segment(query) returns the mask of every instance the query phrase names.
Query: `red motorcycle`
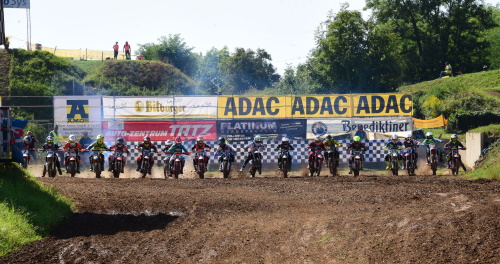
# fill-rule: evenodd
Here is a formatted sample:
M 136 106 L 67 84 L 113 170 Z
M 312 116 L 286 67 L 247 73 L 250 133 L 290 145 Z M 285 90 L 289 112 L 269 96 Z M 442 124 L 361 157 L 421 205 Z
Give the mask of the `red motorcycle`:
M 308 165 L 309 171 L 309 176 L 312 177 L 316 174 L 316 176 L 320 176 L 320 174 L 324 157 L 321 150 L 319 149 L 313 150 L 314 154 L 313 152 L 312 158 L 309 162 L 309 167 Z
M 452 175 L 458 175 L 458 173 L 460 166 L 466 171 L 466 168 L 461 159 L 461 157 L 459 153 L 459 150 L 466 150 L 465 146 L 464 148 L 452 148 L 451 151 L 450 156 L 451 154 L 451 161 L 450 159 L 451 164 L 450 168 L 451 168 Z M 450 150 L 450 148 L 445 148 L 446 150 Z
M 206 154 L 205 150 L 202 150 L 197 152 L 194 158 L 194 164 L 196 173 L 198 174 L 200 179 L 204 179 L 205 172 L 207 171 L 208 159 L 205 155 Z

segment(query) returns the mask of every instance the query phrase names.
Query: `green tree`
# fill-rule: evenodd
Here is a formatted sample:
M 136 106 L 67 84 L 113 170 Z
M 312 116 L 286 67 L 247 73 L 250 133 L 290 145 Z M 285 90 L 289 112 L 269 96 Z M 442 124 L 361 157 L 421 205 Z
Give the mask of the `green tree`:
M 490 45 L 487 50 L 488 54 L 487 59 L 484 64 L 490 68 L 488 69 L 500 69 L 500 27 L 495 27 L 487 32 L 486 38 Z M 489 7 L 492 11 L 496 24 L 500 24 L 500 4 L 497 4 L 496 7 Z
M 195 79 L 197 83 L 197 89 L 198 93 L 203 94 L 214 94 L 220 90 L 224 85 L 225 81 L 221 67 L 221 63 L 230 56 L 226 46 L 222 49 L 218 50 L 214 47 L 205 54 L 207 55 L 200 57 L 198 69 Z

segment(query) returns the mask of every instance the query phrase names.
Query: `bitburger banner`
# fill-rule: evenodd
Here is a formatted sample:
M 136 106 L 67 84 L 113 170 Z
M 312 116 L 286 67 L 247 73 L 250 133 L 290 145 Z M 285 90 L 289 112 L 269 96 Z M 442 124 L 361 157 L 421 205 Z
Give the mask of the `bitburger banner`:
M 307 138 L 313 138 L 317 136 L 335 135 L 340 134 L 353 133 L 358 130 L 359 125 L 361 125 L 365 131 L 378 133 L 403 135 L 407 133 L 411 133 L 413 129 L 412 117 L 394 117 L 390 118 L 350 118 L 342 119 L 344 118 L 332 119 L 307 119 Z
M 265 139 L 277 138 L 281 139 L 281 137 L 286 136 L 292 139 L 301 139 L 305 138 L 306 132 L 306 119 L 266 119 L 255 121 L 257 120 L 247 120 L 238 119 L 234 120 L 217 120 L 217 133 L 219 137 L 222 136 L 231 141 L 249 140 L 253 139 L 255 135 L 259 135 Z
M 412 116 L 412 95 L 409 93 L 388 93 L 384 94 L 357 94 L 335 95 L 309 95 L 269 96 L 218 96 L 218 118 L 326 118 L 349 117 L 366 117 L 389 116 Z
M 101 133 L 101 96 L 87 96 L 83 98 L 80 96 L 55 96 L 53 101 L 54 107 L 54 124 L 57 124 L 59 128 L 59 132 L 64 136 L 68 136 L 72 134 L 80 135 L 84 132 L 88 132 L 91 135 L 96 135 Z
M 166 97 L 103 97 L 103 106 L 104 116 L 105 120 L 116 119 L 124 120 L 129 119 L 168 119 L 177 118 L 181 119 L 188 118 L 194 118 L 198 119 L 205 118 L 217 118 L 217 96 L 194 97 L 182 96 L 168 96 Z
M 117 121 L 115 122 L 103 122 L 103 133 L 106 139 L 104 140 L 115 141 L 117 137 L 121 137 L 126 141 L 142 141 L 145 136 L 149 136 L 152 141 L 159 141 L 174 140 L 175 137 L 180 136 L 183 141 L 196 139 L 198 136 L 202 136 L 206 140 L 216 140 L 216 121 Z

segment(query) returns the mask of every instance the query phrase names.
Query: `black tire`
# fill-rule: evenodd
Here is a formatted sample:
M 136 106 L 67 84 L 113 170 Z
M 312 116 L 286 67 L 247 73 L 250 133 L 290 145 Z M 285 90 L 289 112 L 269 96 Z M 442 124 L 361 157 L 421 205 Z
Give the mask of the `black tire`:
M 167 179 L 170 177 L 170 169 L 168 164 L 165 164 L 164 167 L 164 178 Z
M 333 159 L 331 158 L 328 159 L 328 164 L 329 170 L 332 175 L 332 176 L 336 176 L 337 172 L 337 169 L 335 165 L 336 165 Z
M 199 177 L 200 179 L 204 179 L 205 170 L 205 166 L 203 162 L 200 166 L 200 164 L 198 164 L 198 171 Z
M 116 163 L 114 167 L 116 168 L 113 168 L 113 177 L 115 178 L 119 178 L 122 166 L 122 164 L 121 163 L 117 163 L 117 165 Z M 114 161 L 117 162 L 119 161 Z
M 397 161 L 392 161 L 392 165 L 391 167 L 393 176 L 398 176 L 398 169 L 399 171 L 398 161 L 396 160 Z
M 317 164 L 318 165 L 316 169 L 316 176 L 319 177 L 321 172 L 322 166 L 322 161 L 318 161 Z
M 282 162 L 282 169 L 283 177 L 286 178 L 288 177 L 288 168 L 289 166 L 287 158 L 286 160 L 285 158 Z
M 69 166 L 69 170 L 71 177 L 74 177 L 76 174 L 76 167 L 75 163 L 70 163 Z
M 229 163 L 226 159 L 225 161 L 223 161 L 222 169 L 223 173 L 223 178 L 228 178 L 229 176 L 230 171 L 229 170 Z
M 97 178 L 101 178 L 101 165 L 99 161 L 97 164 L 94 164 L 94 170 L 96 177 Z
M 252 166 L 251 166 L 249 171 L 250 173 L 250 177 L 253 178 L 254 178 L 257 170 L 256 167 Z
M 48 163 L 47 165 L 47 169 L 48 175 L 49 177 L 53 178 L 57 175 L 56 174 L 57 169 L 54 167 L 56 167 L 54 163 Z
M 25 157 L 22 165 L 23 168 L 27 168 L 28 166 L 28 159 L 26 158 Z
M 174 179 L 178 179 L 179 177 L 180 172 L 180 168 L 178 167 L 176 167 L 175 163 L 174 166 L 174 170 L 173 175 Z
M 352 169 L 354 177 L 355 176 L 359 176 L 359 174 L 361 166 L 361 161 L 357 160 L 354 163 L 354 168 Z

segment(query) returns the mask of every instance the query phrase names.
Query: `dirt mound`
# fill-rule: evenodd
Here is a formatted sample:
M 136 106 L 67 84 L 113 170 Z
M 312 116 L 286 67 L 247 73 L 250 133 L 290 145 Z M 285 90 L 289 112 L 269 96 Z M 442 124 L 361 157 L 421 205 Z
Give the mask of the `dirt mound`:
M 157 175 L 152 178 L 138 179 L 134 172 L 125 179 L 97 179 L 78 177 L 59 176 L 54 179 L 39 178 L 44 184 L 53 186 L 64 194 L 73 198 L 78 207 L 78 211 L 52 231 L 50 237 L 30 244 L 0 259 L 0 263 L 192 263 L 196 262 L 217 263 L 500 263 L 500 249 L 497 244 L 500 233 L 500 182 L 472 182 L 451 176 L 376 176 L 302 177 L 299 171 L 287 179 L 280 178 L 273 172 L 268 175 L 250 179 L 241 173 L 230 179 L 213 178 L 202 180 L 189 176 L 176 180 L 166 180 Z

